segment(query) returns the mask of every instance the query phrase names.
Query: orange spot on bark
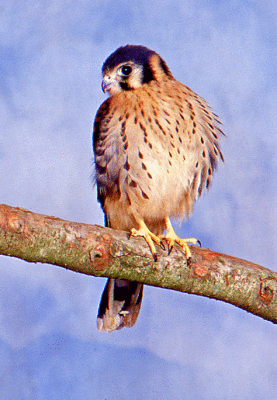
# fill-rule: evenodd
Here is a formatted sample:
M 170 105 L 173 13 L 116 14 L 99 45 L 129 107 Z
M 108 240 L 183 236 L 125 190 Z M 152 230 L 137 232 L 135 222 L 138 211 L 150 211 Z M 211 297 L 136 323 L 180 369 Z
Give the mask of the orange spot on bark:
M 106 240 L 110 240 L 111 238 L 112 237 L 108 234 L 104 233 L 102 236 L 103 239 Z
M 262 281 L 260 285 L 260 296 L 262 301 L 265 305 L 269 305 L 272 301 L 274 297 L 274 291 L 266 284 L 267 279 L 266 279 Z
M 99 256 L 102 258 L 106 256 L 106 254 L 105 247 L 102 245 L 97 245 L 95 249 L 98 254 L 99 252 Z
M 201 278 L 203 278 L 207 275 L 208 271 L 208 267 L 198 264 L 196 264 L 194 270 L 194 274 L 197 276 Z
M 106 268 L 108 262 L 107 251 L 107 250 L 104 245 L 99 244 L 99 245 L 94 248 L 96 249 L 91 250 L 90 253 L 90 259 L 93 264 L 95 269 L 100 271 Z

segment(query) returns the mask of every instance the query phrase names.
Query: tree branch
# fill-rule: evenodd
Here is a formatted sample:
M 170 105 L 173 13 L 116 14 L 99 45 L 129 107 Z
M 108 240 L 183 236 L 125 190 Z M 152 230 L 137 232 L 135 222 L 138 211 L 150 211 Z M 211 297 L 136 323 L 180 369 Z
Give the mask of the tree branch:
M 128 238 L 128 233 L 101 227 L 62 220 L 57 218 L 33 213 L 24 209 L 11 207 L 6 205 L 0 205 L 0 254 L 20 258 L 29 262 L 54 264 L 78 272 L 90 275 L 115 278 L 119 278 L 141 282 L 148 285 L 157 286 L 225 301 L 272 322 L 277 324 L 277 304 L 276 300 L 277 284 L 277 274 L 270 270 L 250 262 L 222 254 L 213 252 L 208 249 L 192 246 L 192 261 L 188 267 L 184 254 L 176 247 L 169 256 L 165 251 L 158 249 L 158 261 L 155 262 L 144 239 L 138 238 Z

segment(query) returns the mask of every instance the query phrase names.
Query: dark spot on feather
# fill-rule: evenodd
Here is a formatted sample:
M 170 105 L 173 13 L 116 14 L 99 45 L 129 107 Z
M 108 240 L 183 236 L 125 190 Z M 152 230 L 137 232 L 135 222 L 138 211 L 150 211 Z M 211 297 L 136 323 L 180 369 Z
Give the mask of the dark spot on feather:
M 146 128 L 140 121 L 139 125 L 141 129 L 144 133 L 145 136 L 147 136 Z
M 197 125 L 195 121 L 193 122 L 193 126 L 195 129 Z
M 204 140 L 202 136 L 201 139 L 201 143 L 204 144 Z
M 152 175 L 148 172 L 147 174 L 150 179 L 152 179 Z
M 142 169 L 145 170 L 147 169 L 144 163 L 142 163 Z
M 138 120 L 136 116 L 134 119 L 134 124 L 137 124 Z
M 132 203 L 131 204 L 131 200 L 128 194 L 129 193 L 125 193 L 127 194 L 127 197 L 130 207 Z
M 124 150 L 127 150 L 128 146 L 128 142 L 126 142 L 123 147 L 124 147 Z
M 97 168 L 97 172 L 100 176 L 101 175 L 105 174 L 107 170 L 107 166 L 103 167 L 100 167 L 98 164 L 96 168 Z
M 131 182 L 129 184 L 130 187 L 135 187 L 133 188 L 137 187 L 137 183 L 135 181 L 131 180 Z
M 130 170 L 130 164 L 128 163 L 128 159 L 124 165 L 124 169 L 128 171 Z
M 178 129 L 177 125 L 175 129 L 178 134 L 179 131 L 179 127 Z
M 140 159 L 143 159 L 143 155 L 139 150 L 138 154 Z
M 104 155 L 105 151 L 105 149 L 100 150 L 102 151 L 98 150 L 97 151 L 97 156 L 99 157 Z
M 195 166 L 195 168 L 198 168 L 199 163 L 197 162 Z
M 143 198 L 148 199 L 149 199 L 148 195 L 143 191 L 141 191 L 142 193 Z
M 162 127 L 157 119 L 155 119 L 155 122 L 156 124 L 165 136 L 166 136 L 166 133 Z
M 125 132 L 126 126 L 126 120 L 124 120 L 121 125 L 121 134 L 122 136 Z
M 102 135 L 104 133 L 108 132 L 109 128 L 107 127 L 102 129 L 101 128 L 101 138 L 103 141 L 103 136 L 105 139 L 106 137 L 105 135 L 105 137 Z
M 170 160 L 168 161 L 170 166 L 172 166 L 172 164 Z
M 169 150 L 169 155 L 172 159 L 172 154 Z
M 204 150 L 202 153 L 203 158 L 207 157 L 206 156 L 206 154 Z
M 148 143 L 149 148 L 152 149 L 152 147 L 153 147 L 151 143 Z
M 212 173 L 212 171 L 210 167 L 208 170 L 208 175 L 211 175 Z
M 178 139 L 179 138 L 180 143 L 182 143 L 182 139 L 179 135 Z
M 107 137 L 109 135 L 105 134 L 102 134 L 102 132 L 101 132 L 101 136 L 99 140 L 99 142 L 103 142 Z
M 215 132 L 212 131 L 212 133 L 215 139 L 218 139 L 218 137 L 215 133 Z

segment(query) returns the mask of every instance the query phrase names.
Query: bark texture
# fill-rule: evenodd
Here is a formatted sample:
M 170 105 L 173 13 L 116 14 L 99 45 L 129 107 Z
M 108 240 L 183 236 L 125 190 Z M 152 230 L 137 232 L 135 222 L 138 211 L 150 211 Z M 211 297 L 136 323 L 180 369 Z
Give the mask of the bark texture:
M 166 251 L 158 248 L 158 259 L 155 263 L 144 239 L 138 238 L 129 238 L 128 233 L 94 225 L 90 225 L 67 221 L 57 218 L 33 213 L 24 209 L 11 207 L 6 205 L 0 205 L 0 254 L 20 258 L 29 262 L 51 264 L 89 275 L 124 279 L 198 295 L 209 297 L 227 302 L 272 322 L 277 324 L 277 273 L 256 264 L 230 256 L 213 252 L 208 249 L 191 246 L 192 254 L 192 261 L 188 267 L 184 254 L 176 247 L 169 256 Z

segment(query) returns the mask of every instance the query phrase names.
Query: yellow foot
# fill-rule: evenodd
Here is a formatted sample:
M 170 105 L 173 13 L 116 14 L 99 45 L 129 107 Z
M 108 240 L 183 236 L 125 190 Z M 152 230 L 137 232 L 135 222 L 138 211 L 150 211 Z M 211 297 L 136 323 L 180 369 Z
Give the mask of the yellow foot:
M 166 217 L 165 220 L 167 231 L 167 233 L 159 238 L 166 241 L 168 245 L 168 249 L 169 253 L 171 252 L 173 248 L 175 243 L 179 244 L 184 251 L 189 265 L 189 262 L 190 264 L 192 254 L 191 253 L 188 243 L 197 244 L 197 243 L 201 245 L 200 241 L 198 239 L 194 238 L 187 238 L 183 239 L 178 237 L 176 234 L 168 217 Z
M 165 249 L 163 244 L 162 243 L 160 238 L 152 233 L 147 227 L 143 220 L 139 220 L 139 228 L 138 230 L 134 228 L 131 229 L 131 235 L 129 236 L 139 236 L 144 238 L 148 244 L 155 261 L 157 261 L 157 257 L 156 250 L 154 243 L 155 243 Z

